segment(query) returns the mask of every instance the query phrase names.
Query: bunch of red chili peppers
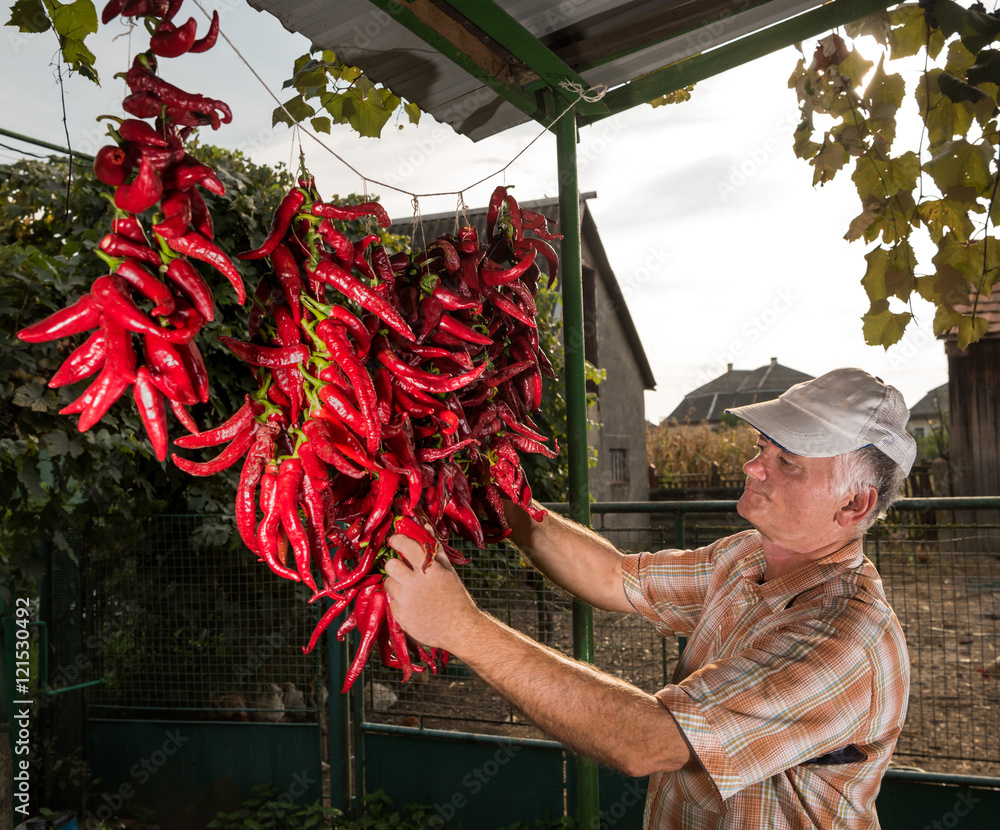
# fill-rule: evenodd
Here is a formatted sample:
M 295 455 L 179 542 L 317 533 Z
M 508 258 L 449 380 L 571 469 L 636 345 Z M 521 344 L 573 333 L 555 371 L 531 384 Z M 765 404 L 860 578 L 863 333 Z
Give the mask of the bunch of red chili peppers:
M 252 368 L 260 387 L 233 417 L 216 429 L 176 440 L 177 446 L 189 449 L 228 444 L 212 461 L 196 462 L 174 455 L 175 464 L 194 475 L 210 475 L 244 459 L 236 503 L 237 525 L 244 541 L 277 575 L 306 584 L 315 598 L 332 600 L 304 650 L 308 653 L 336 618 L 351 608 L 336 634 L 340 639 L 357 627 L 361 637 L 343 689 L 352 686 L 375 647 L 386 665 L 401 669 L 405 681 L 414 671 L 435 670 L 448 657 L 413 640 L 396 624 L 383 591 L 381 565 L 392 552 L 384 543 L 393 532 L 406 534 L 424 546 L 428 567 L 439 543 L 453 562 L 467 561 L 452 542 L 456 536 L 482 547 L 509 534 L 501 499 L 514 499 L 540 518 L 520 464 L 519 451 L 555 455 L 529 417 L 541 405 L 542 373 L 552 370 L 538 343 L 534 297 L 540 273 L 535 256 L 545 256 L 553 280 L 558 266 L 545 217 L 521 208 L 505 188 L 498 188 L 490 203 L 485 244 L 471 226 L 436 240 L 416 255 L 388 254 L 375 232 L 352 242 L 340 222 L 372 217 L 385 228 L 390 220 L 377 202 L 347 207 L 324 202 L 306 173 L 280 204 L 265 242 L 240 258 L 269 258 L 273 271 L 258 284 L 250 314 L 248 342 L 223 337 L 223 342 Z
M 157 57 L 170 58 L 211 48 L 219 35 L 219 19 L 216 11 L 206 34 L 199 39 L 194 17 L 179 27 L 172 22 L 183 0 L 110 0 L 101 15 L 105 25 L 118 16 L 144 18 L 151 32 L 150 49 L 138 55 L 124 77 L 131 93 L 122 102 L 128 116 L 109 131 L 117 143 L 102 148 L 95 156 L 94 169 L 99 180 L 114 188 L 115 215 L 110 232 L 100 240 L 98 253 L 110 271 L 95 280 L 89 292 L 70 306 L 17 333 L 25 342 L 44 342 L 94 330 L 90 337 L 71 353 L 48 384 L 52 389 L 98 375 L 79 398 L 61 410 L 61 414 L 79 413 L 78 429 L 82 432 L 96 424 L 129 387 L 158 460 L 166 460 L 168 440 L 166 402 L 187 431 L 198 432 L 187 407 L 208 400 L 208 373 L 194 339 L 204 323 L 214 318 L 213 290 L 192 262 L 198 259 L 224 274 L 242 303 L 246 300 L 243 280 L 233 263 L 214 241 L 213 222 L 198 187 L 221 195 L 225 188 L 213 170 L 188 154 L 183 145 L 195 127 L 225 124 L 233 118 L 226 103 L 181 90 L 157 77 Z M 141 361 L 134 340 L 141 341 Z

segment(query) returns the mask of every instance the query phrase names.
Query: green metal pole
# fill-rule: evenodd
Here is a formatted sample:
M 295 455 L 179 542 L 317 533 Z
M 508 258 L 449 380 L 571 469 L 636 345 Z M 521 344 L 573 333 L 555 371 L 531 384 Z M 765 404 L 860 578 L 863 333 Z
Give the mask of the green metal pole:
M 331 806 L 348 814 L 352 805 L 350 737 L 350 709 L 348 697 L 340 692 L 346 676 L 347 666 L 347 646 L 330 633 L 327 635 L 328 673 L 327 683 L 328 695 L 327 708 L 328 726 L 328 754 L 330 769 L 330 790 Z
M 569 516 L 584 526 L 590 526 L 590 505 L 585 370 L 580 204 L 577 170 L 577 127 L 575 110 L 571 109 L 556 125 L 560 212 L 562 293 L 566 391 L 569 494 Z M 577 764 L 577 820 L 580 827 L 597 827 L 599 822 L 598 767 L 593 760 L 580 757 Z M 594 663 L 593 608 L 580 600 L 573 600 L 573 634 L 574 654 L 577 659 Z

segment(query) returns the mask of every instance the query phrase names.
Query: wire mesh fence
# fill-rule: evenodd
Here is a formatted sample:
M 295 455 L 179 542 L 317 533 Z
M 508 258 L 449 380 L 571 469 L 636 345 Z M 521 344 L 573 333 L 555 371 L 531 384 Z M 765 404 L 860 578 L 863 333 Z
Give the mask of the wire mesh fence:
M 888 598 L 902 624 L 910 653 L 912 681 L 907 723 L 896 750 L 895 763 L 933 771 L 1000 775 L 1000 622 L 1000 552 L 995 547 L 997 511 L 964 525 L 951 514 L 898 510 L 866 537 L 866 553 L 880 569 Z M 461 665 L 452 664 L 438 677 L 425 674 L 405 685 L 398 682 L 396 673 L 376 665 L 366 672 L 366 717 L 374 722 L 540 737 L 539 733 Z M 461 570 L 467 586 L 481 606 L 522 632 L 565 653 L 572 653 L 572 600 L 536 574 L 511 546 L 499 545 L 485 551 L 470 551 L 474 561 Z M 595 665 L 651 693 L 669 682 L 680 650 L 677 638 L 661 638 L 648 623 L 636 616 L 594 611 Z M 635 526 L 604 527 L 604 515 L 594 515 L 594 528 L 623 551 L 700 546 L 749 526 L 733 512 L 721 511 L 688 516 L 679 531 L 675 513 L 654 514 Z
M 322 647 L 306 657 L 301 651 L 322 609 L 308 603 L 308 590 L 277 578 L 249 554 L 218 544 L 228 531 L 217 519 L 163 516 L 115 529 L 100 546 L 86 548 L 81 555 L 82 606 L 90 677 L 104 682 L 85 691 L 90 717 L 279 721 L 319 719 L 326 692 Z M 889 600 L 901 620 L 910 650 L 912 679 L 908 721 L 896 751 L 896 762 L 931 770 L 1000 775 L 1000 553 L 997 549 L 997 510 L 962 523 L 954 514 L 898 511 L 868 535 L 865 551 L 881 572 Z M 366 717 L 369 721 L 536 738 L 541 734 L 456 660 L 434 677 L 428 671 L 400 684 L 398 674 L 373 658 L 363 676 Z M 533 638 L 566 653 L 572 653 L 572 600 L 527 565 L 514 547 L 502 543 L 484 551 L 465 549 L 473 561 L 461 568 L 462 577 L 477 601 L 493 615 Z M 595 663 L 599 668 L 651 692 L 669 682 L 680 651 L 677 638 L 662 638 L 642 618 L 594 610 Z M 610 528 L 602 514 L 594 514 L 594 527 L 621 550 L 634 551 L 701 545 L 747 526 L 734 513 L 721 509 L 688 516 L 679 526 L 676 512 L 646 515 L 632 526 L 619 515 Z
M 277 577 L 245 550 L 232 550 L 221 543 L 232 531 L 214 517 L 158 516 L 131 525 L 111 528 L 99 545 L 89 544 L 81 556 L 87 645 L 94 675 L 104 682 L 88 690 L 87 703 L 91 717 L 199 719 L 271 722 L 315 720 L 325 690 L 321 651 L 305 656 L 301 650 L 318 618 L 319 608 L 308 605 L 309 591 Z

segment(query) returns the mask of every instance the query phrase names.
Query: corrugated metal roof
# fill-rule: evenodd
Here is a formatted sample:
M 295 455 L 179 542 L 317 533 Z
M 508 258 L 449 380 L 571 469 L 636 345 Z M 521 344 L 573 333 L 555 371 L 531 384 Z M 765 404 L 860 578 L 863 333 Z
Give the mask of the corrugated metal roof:
M 517 56 L 531 34 L 553 59 L 547 65 L 563 66 L 592 86 L 603 84 L 612 88 L 823 5 L 822 0 L 559 0 L 497 0 L 496 7 L 465 0 L 415 0 L 397 5 L 386 3 L 396 17 L 368 0 L 249 0 L 250 6 L 274 15 L 286 28 L 309 38 L 315 46 L 334 50 L 345 62 L 362 67 L 370 79 L 382 84 L 475 141 L 530 120 L 534 116 L 519 109 L 481 79 L 496 79 L 529 99 L 540 91 L 538 70 Z M 395 19 L 411 20 L 414 15 L 487 73 L 478 78 Z M 470 21 L 486 16 L 493 23 L 488 33 Z M 510 23 L 503 25 L 502 13 L 509 15 Z

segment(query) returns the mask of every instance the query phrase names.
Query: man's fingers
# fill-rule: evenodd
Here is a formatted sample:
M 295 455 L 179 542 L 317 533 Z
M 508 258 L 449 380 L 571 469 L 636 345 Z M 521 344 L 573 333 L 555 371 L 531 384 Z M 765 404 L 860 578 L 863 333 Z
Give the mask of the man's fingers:
M 401 557 L 411 569 L 422 565 L 424 554 L 423 550 L 420 544 L 406 535 L 401 533 L 395 533 L 387 539 L 387 544 L 399 553 Z

